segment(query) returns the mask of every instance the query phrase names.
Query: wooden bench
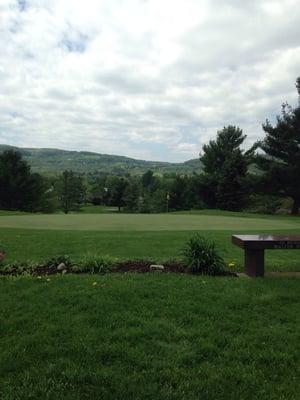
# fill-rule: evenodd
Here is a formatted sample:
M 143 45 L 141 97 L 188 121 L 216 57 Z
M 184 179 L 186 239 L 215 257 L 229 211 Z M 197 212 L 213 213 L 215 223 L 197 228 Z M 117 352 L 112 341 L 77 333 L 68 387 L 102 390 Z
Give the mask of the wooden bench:
M 252 277 L 264 277 L 264 249 L 300 249 L 300 236 L 286 236 L 280 235 L 276 236 L 270 235 L 232 235 L 232 243 L 244 249 L 245 263 L 245 269 L 247 274 Z

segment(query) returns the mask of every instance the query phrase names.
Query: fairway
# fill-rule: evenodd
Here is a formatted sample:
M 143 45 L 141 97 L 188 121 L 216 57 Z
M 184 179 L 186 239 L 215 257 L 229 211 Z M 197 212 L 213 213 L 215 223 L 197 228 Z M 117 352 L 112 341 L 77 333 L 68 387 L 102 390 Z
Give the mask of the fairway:
M 0 216 L 0 228 L 40 229 L 53 230 L 81 230 L 104 231 L 176 231 L 231 230 L 236 232 L 254 230 L 278 230 L 299 229 L 300 225 L 297 219 L 268 219 L 256 217 L 252 218 L 223 216 L 205 215 L 154 214 L 86 214 L 82 215 L 78 214 L 65 215 L 57 214 L 55 215 L 36 215 Z

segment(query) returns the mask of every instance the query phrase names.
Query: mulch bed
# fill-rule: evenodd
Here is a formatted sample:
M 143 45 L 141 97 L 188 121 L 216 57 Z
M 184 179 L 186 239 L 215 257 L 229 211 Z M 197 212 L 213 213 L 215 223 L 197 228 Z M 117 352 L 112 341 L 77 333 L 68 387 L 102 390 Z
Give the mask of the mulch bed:
M 187 269 L 185 265 L 178 261 L 174 260 L 163 263 L 163 269 L 150 268 L 151 265 L 156 265 L 153 261 L 145 260 L 129 260 L 125 261 L 121 261 L 116 264 L 111 272 L 126 273 L 130 272 L 139 273 L 181 273 L 192 274 Z M 56 265 L 40 265 L 30 269 L 15 267 L 12 266 L 9 270 L 4 268 L 0 268 L 0 275 L 13 276 L 18 276 L 27 274 L 34 276 L 46 276 L 67 273 L 74 273 L 78 274 L 87 273 L 89 272 L 72 271 L 72 269 L 66 267 L 65 271 L 59 271 Z M 230 271 L 223 271 L 225 272 L 218 275 L 222 276 L 237 276 L 237 274 Z
M 155 265 L 154 263 L 146 260 L 129 260 L 117 263 L 115 270 L 113 271 L 120 272 L 136 272 L 140 273 L 155 272 L 177 272 L 182 273 L 186 272 L 186 267 L 181 263 L 177 261 L 170 261 L 163 263 L 164 269 L 156 271 L 157 270 L 151 270 L 150 267 L 151 265 Z

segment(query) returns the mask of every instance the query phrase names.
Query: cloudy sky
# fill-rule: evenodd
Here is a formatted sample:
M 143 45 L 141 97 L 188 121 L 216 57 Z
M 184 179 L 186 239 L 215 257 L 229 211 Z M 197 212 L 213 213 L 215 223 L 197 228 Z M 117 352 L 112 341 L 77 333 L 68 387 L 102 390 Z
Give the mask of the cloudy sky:
M 267 117 L 272 120 L 279 111 L 282 102 L 287 101 L 292 105 L 297 105 L 296 79 L 300 74 L 300 0 L 70 0 L 0 0 L 0 143 L 29 147 L 51 147 L 123 155 L 151 160 L 183 161 L 197 156 L 203 144 L 215 136 L 217 130 L 228 124 L 239 125 L 247 135 L 247 147 L 263 135 L 261 124 Z

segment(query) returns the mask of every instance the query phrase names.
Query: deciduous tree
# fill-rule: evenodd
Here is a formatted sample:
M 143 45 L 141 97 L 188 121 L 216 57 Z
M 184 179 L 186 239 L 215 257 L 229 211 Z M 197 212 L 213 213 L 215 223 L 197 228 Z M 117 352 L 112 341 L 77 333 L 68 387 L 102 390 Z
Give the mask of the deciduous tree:
M 80 209 L 80 206 L 84 203 L 86 190 L 81 176 L 77 175 L 71 170 L 65 170 L 61 175 L 58 180 L 56 186 L 57 191 L 61 209 L 67 214 L 72 210 L 76 210 Z

